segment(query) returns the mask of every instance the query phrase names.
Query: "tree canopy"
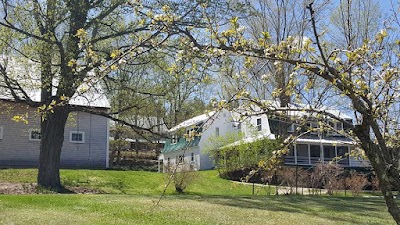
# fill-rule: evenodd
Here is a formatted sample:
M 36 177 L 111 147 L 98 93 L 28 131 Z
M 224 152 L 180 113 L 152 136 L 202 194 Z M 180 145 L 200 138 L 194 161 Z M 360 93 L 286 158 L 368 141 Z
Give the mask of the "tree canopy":
M 253 1 L 220 1 L 208 0 L 186 1 L 171 1 L 75 0 L 56 0 L 38 1 L 2 0 L 0 8 L 0 42 L 1 55 L 23 59 L 39 72 L 33 78 L 29 73 L 24 77 L 11 75 L 6 60 L 0 63 L 1 86 L 18 102 L 39 108 L 42 117 L 41 126 L 42 135 L 39 167 L 38 184 L 45 187 L 60 189 L 59 164 L 65 124 L 70 112 L 81 110 L 99 114 L 122 121 L 106 113 L 66 104 L 76 94 L 81 94 L 79 87 L 87 82 L 93 86 L 106 80 L 121 83 L 117 80 L 128 78 L 115 70 L 122 69 L 128 63 L 135 66 L 148 63 L 148 59 L 156 60 L 166 75 L 162 88 L 150 80 L 159 78 L 151 74 L 157 69 L 151 68 L 150 79 L 135 90 L 138 98 L 145 99 L 160 95 L 170 96 L 170 108 L 174 113 L 183 106 L 182 99 L 191 99 L 190 90 L 201 89 L 201 83 L 220 75 L 218 79 L 222 84 L 229 83 L 229 96 L 218 104 L 221 108 L 233 103 L 257 105 L 267 113 L 284 115 L 291 108 L 286 104 L 272 105 L 255 95 L 253 83 L 257 77 L 266 82 L 273 80 L 279 81 L 269 89 L 271 98 L 277 98 L 284 102 L 290 97 L 293 102 L 308 105 L 305 109 L 317 118 L 328 118 L 345 123 L 351 130 L 349 134 L 365 152 L 378 177 L 389 211 L 398 224 L 400 224 L 400 210 L 393 197 L 392 190 L 400 190 L 399 112 L 400 106 L 399 30 L 400 26 L 396 4 L 388 16 L 375 17 L 380 11 L 376 1 L 340 1 L 329 17 L 327 11 L 333 6 L 324 1 L 305 1 L 300 5 L 293 7 L 289 4 L 296 1 L 276 1 L 276 7 L 269 1 L 258 1 L 261 5 L 255 6 Z M 261 30 L 253 29 L 249 33 L 249 25 L 261 19 L 267 19 L 286 10 L 293 12 L 287 16 L 281 15 L 276 17 L 274 30 L 261 26 Z M 340 107 L 354 115 L 354 124 L 342 119 L 328 112 L 323 105 Z M 41 100 L 33 100 L 27 91 L 26 80 L 35 80 L 35 87 L 40 89 Z M 230 66 L 225 59 L 239 63 L 235 68 L 227 67 L 220 73 L 220 65 Z M 265 74 L 260 72 L 260 62 L 271 68 Z M 171 91 L 164 92 L 163 87 L 172 87 Z M 150 87 L 151 93 L 147 92 L 141 87 Z M 291 26 L 300 28 L 291 33 Z M 174 116 L 173 124 L 181 120 Z M 268 17 L 259 15 L 268 11 Z M 286 19 L 298 21 L 290 24 Z M 380 17 L 386 21 L 378 24 Z M 140 77 L 134 76 L 128 79 L 133 80 Z M 131 108 L 125 105 L 122 109 Z
M 220 58 L 236 58 L 242 65 L 236 76 L 228 77 L 236 81 L 230 84 L 237 84 L 231 97 L 220 102 L 219 106 L 226 107 L 229 103 L 238 101 L 242 104 L 257 105 L 267 113 L 283 115 L 286 111 L 297 110 L 283 105 L 279 107 L 254 95 L 254 91 L 244 84 L 250 84 L 253 80 L 247 73 L 256 66 L 259 59 L 273 64 L 275 69 L 271 75 L 276 75 L 287 66 L 293 68 L 284 87 L 275 87 L 270 96 L 277 97 L 282 95 L 293 96 L 293 102 L 305 105 L 303 110 L 308 111 L 310 115 L 323 121 L 327 118 L 342 122 L 351 129 L 350 135 L 360 148 L 364 150 L 378 177 L 389 211 L 398 224 L 400 221 L 400 210 L 393 198 L 392 190 L 400 190 L 400 155 L 398 138 L 400 94 L 398 87 L 400 80 L 398 64 L 399 60 L 399 25 L 397 18 L 397 9 L 393 7 L 393 15 L 380 25 L 374 17 L 380 9 L 375 1 L 341 1 L 332 17 L 336 27 L 327 26 L 326 4 L 322 1 L 307 1 L 303 6 L 307 13 L 306 19 L 309 19 L 310 32 L 288 36 L 277 42 L 273 41 L 273 35 L 267 30 L 261 30 L 257 39 L 247 36 L 245 22 L 238 17 L 232 17 L 225 26 L 217 26 L 212 22 L 208 22 L 208 42 L 198 41 L 191 31 L 185 32 L 194 49 L 199 50 L 211 57 Z M 326 110 L 333 105 L 354 115 L 354 123 L 344 120 Z M 282 3 L 287 1 L 276 1 Z

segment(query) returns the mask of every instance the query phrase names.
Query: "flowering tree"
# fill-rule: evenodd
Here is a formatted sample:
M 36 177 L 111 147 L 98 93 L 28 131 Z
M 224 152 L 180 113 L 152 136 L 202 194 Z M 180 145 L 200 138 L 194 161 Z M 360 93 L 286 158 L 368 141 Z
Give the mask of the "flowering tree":
M 182 31 L 196 50 L 200 49 L 206 56 L 220 58 L 229 56 L 243 59 L 244 70 L 252 68 L 256 59 L 260 59 L 273 62 L 278 70 L 287 64 L 292 65 L 294 71 L 291 75 L 285 87 L 286 94 L 293 96 L 297 102 L 304 103 L 304 98 L 309 90 L 317 86 L 329 86 L 331 96 L 328 100 L 335 100 L 350 106 L 348 110 L 354 114 L 355 124 L 330 113 L 326 108 L 320 107 L 323 102 L 318 99 L 319 95 L 315 95 L 311 105 L 306 108 L 300 110 L 309 112 L 313 116 L 343 122 L 350 130 L 350 135 L 359 147 L 363 149 L 378 177 L 389 212 L 398 224 L 400 224 L 400 210 L 393 197 L 392 190 L 400 191 L 400 152 L 399 148 L 400 88 L 400 71 L 398 66 L 400 45 L 396 28 L 396 16 L 392 21 L 392 27 L 383 27 L 374 35 L 365 35 L 360 46 L 354 45 L 334 48 L 320 27 L 320 18 L 315 11 L 319 6 L 311 2 L 305 6 L 309 15 L 312 30 L 308 36 L 291 36 L 275 44 L 270 40 L 271 36 L 268 31 L 262 31 L 260 37 L 255 40 L 246 35 L 240 19 L 236 17 L 231 18 L 228 26 L 215 26 L 214 22 L 209 22 L 208 33 L 211 41 L 206 42 L 197 40 L 191 31 Z M 263 109 L 263 113 L 279 113 L 297 109 L 274 105 L 253 96 L 251 91 L 243 85 L 237 87 L 236 93 L 232 98 L 220 102 L 219 106 L 224 106 L 233 101 L 248 102 Z M 244 83 L 253 81 L 245 75 L 234 77 Z M 272 96 L 279 96 L 284 89 L 278 87 L 272 92 Z M 297 88 L 299 84 L 303 84 L 301 89 Z M 285 153 L 278 150 L 276 154 Z
M 67 119 L 71 112 L 78 111 L 84 111 L 101 115 L 120 121 L 112 115 L 89 108 L 74 106 L 67 103 L 74 96 L 86 91 L 81 89 L 82 85 L 89 84 L 97 87 L 101 85 L 103 80 L 114 80 L 119 78 L 114 72 L 120 65 L 128 62 L 139 64 L 147 63 L 143 57 L 162 49 L 166 54 L 172 49 L 169 41 L 179 34 L 179 30 L 188 30 L 202 25 L 198 18 L 202 15 L 198 7 L 203 1 L 185 1 L 181 2 L 171 1 L 148 1 L 142 5 L 140 1 L 112 0 L 47 0 L 43 1 L 1 0 L 0 9 L 1 17 L 0 21 L 1 41 L 0 49 L 2 54 L 27 61 L 33 75 L 29 73 L 14 75 L 9 72 L 10 68 L 5 60 L 1 62 L 0 71 L 0 84 L 3 93 L 8 93 L 16 102 L 37 108 L 41 116 L 41 138 L 38 177 L 38 185 L 57 190 L 62 190 L 59 176 L 60 156 L 64 138 L 64 129 Z M 216 15 L 217 6 L 222 9 L 224 4 L 213 1 L 208 13 Z M 33 88 L 40 91 L 40 99 L 33 99 L 29 92 Z M 140 94 L 150 96 L 161 92 L 137 89 Z M 141 128 L 127 122 L 119 121 L 140 131 Z

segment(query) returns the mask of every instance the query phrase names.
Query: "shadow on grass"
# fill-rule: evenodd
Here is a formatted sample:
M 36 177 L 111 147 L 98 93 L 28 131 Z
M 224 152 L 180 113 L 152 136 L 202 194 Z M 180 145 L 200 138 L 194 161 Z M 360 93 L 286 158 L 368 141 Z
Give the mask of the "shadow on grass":
M 319 217 L 340 223 L 365 224 L 365 221 L 375 221 L 380 220 L 385 221 L 391 216 L 387 213 L 385 204 L 383 199 L 341 197 L 323 196 L 311 196 L 287 195 L 256 197 L 230 197 L 219 195 L 211 196 L 199 195 L 195 195 L 191 194 L 177 195 L 179 198 L 188 199 L 226 206 L 271 211 L 303 214 L 315 217 Z M 362 222 L 360 218 L 364 218 Z

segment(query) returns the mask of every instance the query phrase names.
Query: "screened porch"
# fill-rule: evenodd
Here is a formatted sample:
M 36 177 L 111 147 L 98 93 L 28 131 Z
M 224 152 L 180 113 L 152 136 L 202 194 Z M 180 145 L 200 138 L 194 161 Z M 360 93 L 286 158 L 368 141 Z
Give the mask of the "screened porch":
M 284 161 L 286 165 L 301 165 L 308 166 L 323 162 L 326 163 L 332 162 L 344 167 L 369 167 L 370 165 L 368 161 L 360 158 L 355 158 L 350 156 L 350 152 L 355 148 L 350 145 L 338 145 L 320 144 L 300 143 L 297 144 L 293 145 L 292 149 L 288 152 L 290 153 L 284 157 Z

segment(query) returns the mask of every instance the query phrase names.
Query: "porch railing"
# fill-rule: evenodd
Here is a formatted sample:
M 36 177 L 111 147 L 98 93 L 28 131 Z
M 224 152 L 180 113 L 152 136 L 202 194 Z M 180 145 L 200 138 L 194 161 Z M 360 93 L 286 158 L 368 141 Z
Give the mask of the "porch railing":
M 297 165 L 314 165 L 318 163 L 322 162 L 322 158 L 320 157 L 313 157 L 301 156 L 297 156 Z M 284 159 L 284 163 L 287 165 L 296 165 L 296 157 L 294 156 L 285 156 Z M 335 162 L 339 165 L 345 167 L 349 167 L 350 165 L 348 156 L 337 161 Z M 328 163 L 334 160 L 333 158 L 324 158 L 323 161 L 326 163 Z

